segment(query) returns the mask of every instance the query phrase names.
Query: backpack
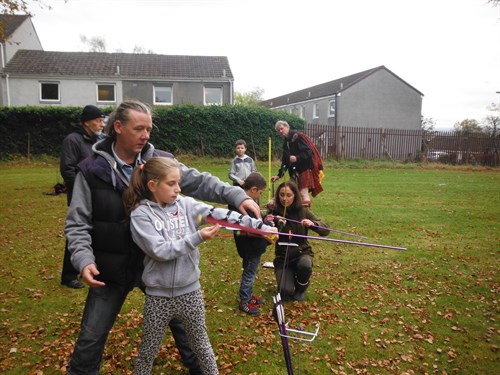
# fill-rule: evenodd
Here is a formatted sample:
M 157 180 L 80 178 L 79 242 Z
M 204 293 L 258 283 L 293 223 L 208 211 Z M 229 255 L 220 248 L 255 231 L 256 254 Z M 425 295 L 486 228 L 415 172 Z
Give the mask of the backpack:
M 65 185 L 58 182 L 52 187 L 51 192 L 44 192 L 45 195 L 58 195 L 63 193 L 67 193 L 67 189 Z

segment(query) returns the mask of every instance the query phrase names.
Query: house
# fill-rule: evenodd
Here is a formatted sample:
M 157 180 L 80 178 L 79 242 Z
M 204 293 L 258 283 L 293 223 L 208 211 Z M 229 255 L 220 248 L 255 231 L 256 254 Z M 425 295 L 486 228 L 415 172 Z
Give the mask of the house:
M 284 110 L 297 115 L 304 119 L 310 124 L 315 124 L 356 127 L 417 130 L 421 128 L 421 111 L 423 94 L 384 66 L 374 68 L 274 98 L 262 101 L 261 105 L 271 109 Z
M 100 106 L 115 105 L 126 99 L 136 99 L 152 105 L 170 105 L 177 104 L 214 105 L 232 104 L 234 95 L 234 79 L 226 56 L 193 56 L 125 53 L 71 52 L 43 51 L 35 32 L 20 30 L 26 22 L 32 26 L 29 16 L 23 16 L 25 21 L 13 23 L 9 28 L 15 29 L 8 41 L 15 41 L 14 36 L 22 33 L 23 37 L 12 57 L 10 48 L 7 52 L 8 56 L 0 78 L 0 106 L 43 106 L 47 105 L 82 106 L 89 104 Z M 30 43 L 24 41 L 29 36 L 37 40 Z
M 18 106 L 31 105 L 45 105 L 82 106 L 87 104 L 104 105 L 114 105 L 126 99 L 137 99 L 152 105 L 195 104 L 204 105 L 233 103 L 233 78 L 227 57 L 209 56 L 187 56 L 121 53 L 79 52 L 61 52 L 26 50 L 19 50 L 7 64 L 3 71 L 2 83 L 6 90 L 2 105 Z
M 0 35 L 0 48 L 1 64 L 0 68 L 4 68 L 6 64 L 15 54 L 20 49 L 42 50 L 43 49 L 31 19 L 28 15 L 14 15 L 0 14 L 0 28 L 3 32 Z

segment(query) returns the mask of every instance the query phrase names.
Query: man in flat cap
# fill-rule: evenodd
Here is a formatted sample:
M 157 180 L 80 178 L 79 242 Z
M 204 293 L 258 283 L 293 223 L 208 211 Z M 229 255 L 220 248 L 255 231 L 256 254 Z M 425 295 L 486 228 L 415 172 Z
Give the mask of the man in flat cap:
M 101 136 L 104 126 L 104 114 L 98 107 L 91 105 L 86 105 L 83 110 L 80 119 L 80 123 L 74 132 L 70 133 L 63 141 L 60 158 L 60 172 L 63 178 L 67 191 L 67 203 L 69 207 L 71 201 L 73 186 L 76 176 L 78 163 L 88 156 L 92 154 L 92 146 Z M 71 262 L 71 255 L 68 250 L 66 241 L 61 279 L 61 284 L 70 288 L 79 289 L 85 287 L 78 279 L 78 272 L 73 266 Z

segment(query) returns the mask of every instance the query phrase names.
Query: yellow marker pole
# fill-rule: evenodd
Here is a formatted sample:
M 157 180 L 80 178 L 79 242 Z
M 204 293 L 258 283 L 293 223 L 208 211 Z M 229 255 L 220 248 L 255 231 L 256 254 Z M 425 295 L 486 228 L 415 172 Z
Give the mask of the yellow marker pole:
M 272 200 L 271 199 L 271 183 L 272 185 L 271 179 L 272 155 L 272 138 L 273 137 L 269 136 L 268 143 L 268 201 Z

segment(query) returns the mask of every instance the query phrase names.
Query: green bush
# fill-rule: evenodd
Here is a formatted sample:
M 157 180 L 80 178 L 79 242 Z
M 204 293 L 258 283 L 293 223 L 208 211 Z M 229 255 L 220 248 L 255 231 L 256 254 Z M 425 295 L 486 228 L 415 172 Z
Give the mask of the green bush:
M 249 155 L 262 159 L 267 159 L 268 149 L 268 138 L 272 137 L 274 155 L 280 155 L 282 142 L 274 129 L 275 122 L 281 119 L 288 121 L 292 128 L 302 130 L 306 122 L 296 116 L 283 111 L 272 111 L 268 109 L 254 106 L 231 105 L 217 106 L 176 105 L 169 107 L 153 107 L 155 128 L 151 136 L 151 142 L 158 148 L 175 153 L 189 153 L 201 156 L 231 157 L 233 154 L 234 142 L 241 137 L 247 141 Z M 49 107 L 0 107 L 0 129 L 4 135 L 0 140 L 0 159 L 10 158 L 14 155 L 42 155 L 44 154 L 59 157 L 62 141 L 66 135 L 70 133 L 79 122 L 82 107 Z M 109 114 L 113 108 L 102 108 L 105 113 Z

